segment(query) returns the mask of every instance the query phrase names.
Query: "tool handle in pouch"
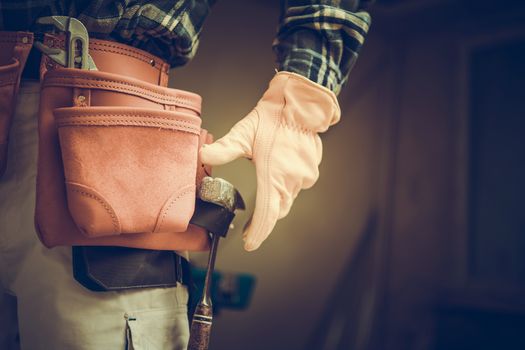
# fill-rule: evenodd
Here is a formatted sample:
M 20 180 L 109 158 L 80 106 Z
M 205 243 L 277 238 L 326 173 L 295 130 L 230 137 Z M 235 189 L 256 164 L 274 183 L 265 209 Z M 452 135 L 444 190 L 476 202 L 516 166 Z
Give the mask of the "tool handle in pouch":
M 213 311 L 211 305 L 207 305 L 200 303 L 196 308 L 191 325 L 190 336 L 188 350 L 204 350 L 208 349 L 209 342 L 212 324 L 212 319 Z

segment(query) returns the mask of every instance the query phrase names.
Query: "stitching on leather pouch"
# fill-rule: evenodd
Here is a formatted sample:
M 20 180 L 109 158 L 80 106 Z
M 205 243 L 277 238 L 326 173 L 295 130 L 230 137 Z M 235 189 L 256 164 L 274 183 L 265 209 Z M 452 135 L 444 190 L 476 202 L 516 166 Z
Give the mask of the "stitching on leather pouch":
M 17 74 L 12 73 L 14 74 L 7 76 L 3 77 L 5 78 L 0 78 L 0 85 L 2 86 L 12 84 L 16 82 Z
M 67 120 L 59 121 L 59 124 L 67 123 L 68 124 L 96 123 L 101 122 L 124 122 L 139 123 L 157 125 L 157 124 L 166 125 L 176 125 L 180 123 L 185 124 L 189 124 L 181 126 L 190 129 L 198 130 L 198 127 L 192 128 L 190 127 L 194 125 L 191 123 L 179 120 L 175 120 L 172 122 L 164 122 L 158 121 L 160 122 L 152 121 L 140 121 L 133 119 L 101 119 L 94 121 L 71 121 Z M 66 118 L 69 119 L 87 117 L 89 118 L 89 116 L 78 116 L 74 117 Z M 107 114 L 108 117 L 114 116 L 116 117 L 121 116 L 125 117 L 127 115 L 115 115 Z M 164 118 L 157 118 L 159 119 L 168 120 L 170 119 Z
M 2 34 L 0 39 L 0 43 L 18 43 L 20 39 L 21 38 L 30 36 L 30 34 L 29 33 L 21 32 L 10 32 L 2 31 Z
M 143 94 L 147 96 L 168 102 L 174 102 L 193 107 L 195 107 L 195 105 L 191 103 L 191 99 L 186 98 L 178 96 L 173 96 L 143 87 L 138 87 L 141 89 L 139 90 L 131 88 L 121 87 L 123 91 L 124 90 L 130 91 L 139 94 Z M 72 83 L 67 83 L 72 79 L 79 79 L 91 81 L 98 81 L 107 83 L 111 83 L 119 85 L 134 87 L 131 83 L 123 82 L 116 82 L 111 80 L 76 76 L 72 75 L 67 77 L 61 76 L 57 76 L 49 79 L 45 85 L 49 86 L 52 85 L 53 80 L 63 81 L 62 84 L 73 85 Z M 91 88 L 104 87 L 110 89 L 116 87 L 109 85 L 98 84 L 90 83 L 86 83 L 79 81 L 75 81 L 74 85 L 78 87 L 93 87 Z M 153 94 L 144 94 L 143 90 L 148 91 Z
M 156 59 L 152 56 L 148 56 L 129 49 L 114 45 L 104 43 L 94 42 L 93 45 L 94 45 L 93 49 L 100 51 L 109 52 L 118 54 L 122 54 L 142 61 L 148 64 L 151 60 L 155 60 L 155 66 L 151 67 L 157 70 L 162 71 L 161 67 L 157 67 L 157 63 L 158 59 Z M 97 48 L 97 46 L 110 47 L 116 50 L 109 50 L 101 48 Z M 129 53 L 123 53 L 123 51 L 127 52 Z
M 106 202 L 99 197 L 93 194 L 74 188 L 71 189 L 71 190 L 87 197 L 94 199 L 100 203 L 106 210 L 110 216 L 112 220 L 112 222 L 114 229 L 114 233 L 119 233 L 118 231 L 119 226 L 117 217 L 116 216 Z
M 168 213 L 168 212 L 176 201 L 180 199 L 181 197 L 194 189 L 194 186 L 190 185 L 185 189 L 178 194 L 175 198 L 173 198 L 166 208 L 165 208 L 161 217 L 160 222 L 158 226 L 158 230 L 161 230 L 162 226 L 163 226 L 165 218 Z
M 158 59 L 155 59 L 152 55 L 151 57 L 145 54 L 140 53 L 130 49 L 116 45 L 113 45 L 101 42 L 93 42 L 93 46 L 92 49 L 94 50 L 114 53 L 121 54 L 134 58 L 138 59 L 149 64 L 149 60 L 154 59 L 156 63 Z M 54 39 L 59 46 L 64 44 L 64 40 L 60 38 L 56 38 Z M 103 46 L 119 50 L 115 51 L 108 50 L 98 47 Z M 141 59 L 140 57 L 144 57 L 146 59 Z M 156 66 L 152 68 L 158 69 Z M 123 53 L 123 51 L 127 52 L 129 53 Z
M 62 76 L 58 75 L 49 79 L 51 81 L 60 79 L 65 80 L 77 79 L 93 81 L 100 81 L 108 83 L 112 83 L 122 85 L 126 85 L 134 87 L 136 85 L 132 85 L 132 83 L 120 81 L 116 81 L 108 79 L 88 77 L 71 74 L 66 76 L 62 75 Z M 158 95 L 172 97 L 170 94 L 162 93 L 146 87 L 138 87 L 141 89 L 146 90 Z M 190 99 L 177 96 L 173 98 L 178 98 L 182 100 L 186 100 L 190 101 Z M 49 80 L 46 85 L 50 84 Z M 74 83 L 78 83 L 77 81 Z
M 181 104 L 187 104 L 191 106 L 190 99 L 182 97 L 176 96 L 171 96 L 168 94 L 157 92 L 154 90 L 149 89 L 140 87 L 140 89 L 148 91 L 153 94 L 147 95 L 148 96 L 160 99 L 168 102 L 172 102 L 173 100 L 177 101 L 181 101 Z M 105 79 L 86 78 L 84 77 L 73 76 L 73 78 L 77 78 L 87 80 L 95 81 L 99 81 L 121 85 L 129 86 L 133 87 L 135 85 L 125 82 L 117 82 Z M 83 84 L 90 87 L 98 87 L 113 88 L 115 86 L 90 83 L 75 82 L 75 84 Z M 136 89 L 130 88 L 125 88 L 124 86 L 123 90 L 132 91 L 132 92 L 141 93 L 142 91 Z M 57 80 L 61 79 L 66 80 L 70 77 L 56 77 Z M 161 96 L 167 97 L 165 98 Z
M 87 121 L 77 121 L 79 122 L 71 121 L 65 121 L 59 122 L 60 126 L 76 125 L 77 126 L 89 126 L 85 124 L 91 124 L 95 126 L 99 125 L 102 126 L 109 126 L 100 124 L 102 122 L 110 123 L 113 122 L 125 122 L 131 124 L 136 124 L 131 126 L 145 125 L 146 126 L 173 126 L 177 123 L 154 122 L 138 121 L 134 120 L 116 119 L 111 119 L 113 120 L 107 119 L 109 120 Z M 199 135 L 199 130 L 183 125 L 176 125 L 179 128 L 171 128 L 169 129 L 174 130 L 196 134 Z
M 133 55 L 128 53 L 122 52 L 119 50 L 111 50 L 99 48 L 94 50 L 105 52 L 108 52 L 123 55 L 139 60 L 143 62 L 148 63 L 148 59 L 143 59 L 139 56 L 137 55 Z M 160 69 L 155 66 L 151 66 L 150 64 L 150 67 L 154 69 L 158 70 Z M 154 59 L 152 58 L 151 58 L 152 60 Z
M 82 114 L 64 117 L 59 118 L 62 119 L 62 118 L 73 119 L 73 118 L 94 117 L 107 116 L 114 117 L 123 117 L 136 116 L 136 114 L 132 113 L 124 114 L 126 113 L 112 114 L 103 113 L 95 114 L 97 113 L 93 113 L 91 114 Z M 197 127 L 193 122 L 175 118 L 159 117 L 151 117 L 145 116 L 145 118 L 150 118 L 164 120 L 172 121 L 175 123 L 182 123 Z M 129 120 L 133 120 L 135 119 L 131 119 Z

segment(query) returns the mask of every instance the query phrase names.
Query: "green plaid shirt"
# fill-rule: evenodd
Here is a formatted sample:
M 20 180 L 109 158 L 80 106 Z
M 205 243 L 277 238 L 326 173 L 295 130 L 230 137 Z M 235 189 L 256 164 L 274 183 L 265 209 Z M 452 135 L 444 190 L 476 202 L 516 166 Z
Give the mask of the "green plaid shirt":
M 215 0 L 155 0 L 151 1 L 131 0 L 110 1 L 106 0 L 0 0 L 0 30 L 34 30 L 35 18 L 52 15 L 67 15 L 76 17 L 84 23 L 92 36 L 122 42 L 145 50 L 165 59 L 174 67 L 184 65 L 194 56 L 198 46 L 200 33 L 204 22 Z M 364 9 L 371 0 L 283 0 L 279 26 L 273 46 L 277 59 L 279 69 L 298 73 L 338 93 L 355 62 L 370 24 L 370 16 Z

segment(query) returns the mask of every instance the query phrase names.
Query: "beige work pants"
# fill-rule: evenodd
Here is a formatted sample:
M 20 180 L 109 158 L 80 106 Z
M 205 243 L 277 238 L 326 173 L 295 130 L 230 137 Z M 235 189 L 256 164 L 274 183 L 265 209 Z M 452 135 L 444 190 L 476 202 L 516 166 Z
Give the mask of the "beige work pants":
M 39 101 L 39 82 L 22 82 L 18 98 L 17 108 L 12 127 L 9 160 L 7 172 L 0 182 L 0 349 L 27 349 L 31 350 L 92 349 L 186 349 L 189 333 L 187 314 L 188 293 L 185 286 L 113 292 L 92 292 L 84 288 L 73 279 L 71 261 L 71 248 L 65 247 L 46 249 L 37 238 L 33 225 L 37 150 L 37 113 Z

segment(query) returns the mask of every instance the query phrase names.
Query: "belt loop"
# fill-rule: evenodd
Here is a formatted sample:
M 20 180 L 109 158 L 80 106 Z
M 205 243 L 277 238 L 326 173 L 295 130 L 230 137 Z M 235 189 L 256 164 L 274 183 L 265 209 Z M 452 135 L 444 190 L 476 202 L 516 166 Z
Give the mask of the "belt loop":
M 183 277 L 182 264 L 182 260 L 181 256 L 176 253 L 174 253 L 175 255 L 176 273 L 176 279 L 181 285 L 183 282 Z
M 169 86 L 168 85 L 169 77 L 169 66 L 167 63 L 163 63 L 159 70 L 160 75 L 159 80 L 159 85 L 165 87 Z

